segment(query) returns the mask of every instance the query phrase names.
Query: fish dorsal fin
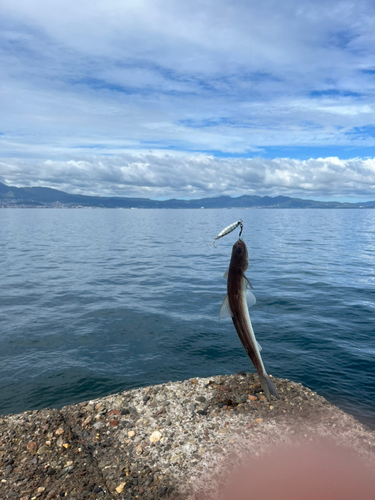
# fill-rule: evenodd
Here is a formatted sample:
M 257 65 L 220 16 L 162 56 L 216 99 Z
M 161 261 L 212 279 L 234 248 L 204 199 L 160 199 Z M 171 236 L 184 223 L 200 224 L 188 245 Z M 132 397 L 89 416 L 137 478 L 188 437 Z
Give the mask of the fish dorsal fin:
M 247 277 L 244 275 L 244 277 L 250 289 L 254 289 Z
M 248 289 L 246 289 L 246 300 L 248 308 L 249 308 L 256 304 L 256 298 L 252 292 Z
M 224 279 L 227 279 L 228 278 L 229 268 L 225 271 L 225 272 L 223 276 Z
M 219 320 L 226 317 L 232 317 L 233 315 L 229 305 L 229 301 L 228 296 L 227 294 L 222 304 L 219 314 Z

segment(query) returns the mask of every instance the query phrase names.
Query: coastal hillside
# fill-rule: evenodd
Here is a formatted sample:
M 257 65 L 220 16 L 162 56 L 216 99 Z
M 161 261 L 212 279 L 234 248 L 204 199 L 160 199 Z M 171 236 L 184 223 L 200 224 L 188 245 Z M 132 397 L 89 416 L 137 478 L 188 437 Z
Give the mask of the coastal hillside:
M 356 208 L 360 209 L 367 208 L 375 208 L 375 201 L 356 203 L 325 202 L 280 196 L 273 197 L 267 196 L 244 195 L 239 197 L 223 196 L 185 200 L 181 199 L 155 200 L 146 198 L 112 197 L 91 196 L 72 194 L 54 189 L 42 187 L 24 187 L 20 188 L 0 183 L 0 208 L 33 208 L 37 207 L 44 208 L 153 208 L 176 209 L 187 208 L 191 209 L 214 208 L 252 208 L 295 209 L 318 208 L 322 209 L 333 208 Z

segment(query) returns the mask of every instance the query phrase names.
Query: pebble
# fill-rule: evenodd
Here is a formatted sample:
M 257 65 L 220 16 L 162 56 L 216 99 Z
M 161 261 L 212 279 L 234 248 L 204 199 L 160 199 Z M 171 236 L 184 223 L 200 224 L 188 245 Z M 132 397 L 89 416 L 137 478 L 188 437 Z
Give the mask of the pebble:
M 11 474 L 13 470 L 13 469 L 12 465 L 8 465 L 5 470 L 5 475 L 7 476 Z
M 122 491 L 123 491 L 126 484 L 126 482 L 122 482 L 124 483 L 120 483 L 120 485 L 115 488 L 118 494 L 122 493 Z
M 38 487 L 37 492 L 39 493 L 43 493 L 45 491 L 45 487 Z
M 82 425 L 85 426 L 86 426 L 92 421 L 92 417 L 90 416 L 89 416 L 83 421 Z
M 58 477 L 61 477 L 66 474 L 72 471 L 73 470 L 73 466 L 71 465 L 72 466 L 68 466 L 62 469 Z
M 161 497 L 165 496 L 168 490 L 168 487 L 163 487 L 165 488 L 161 488 L 158 493 L 159 497 Z
M 28 451 L 32 451 L 36 449 L 37 445 L 37 443 L 32 441 L 28 443 L 26 447 Z
M 196 413 L 199 415 L 206 415 L 208 414 L 207 410 L 198 410 Z
M 116 427 L 119 423 L 119 421 L 117 420 L 112 420 L 110 423 L 111 427 Z
M 63 434 L 64 432 L 65 431 L 61 428 L 60 428 L 56 430 L 55 433 L 58 437 L 59 436 Z
M 248 398 L 249 401 L 257 401 L 258 399 L 258 397 L 251 395 L 249 395 Z
M 136 434 L 135 431 L 131 430 L 132 431 L 128 431 L 128 436 L 129 438 L 133 438 L 135 435 Z
M 224 392 L 231 392 L 232 390 L 232 388 L 228 386 L 223 385 L 223 386 L 220 387 L 220 390 Z
M 44 445 L 42 445 L 37 451 L 37 453 L 38 455 L 48 453 L 49 449 L 48 446 Z
M 160 440 L 162 435 L 159 431 L 155 431 L 151 434 L 150 439 L 151 442 L 156 442 Z

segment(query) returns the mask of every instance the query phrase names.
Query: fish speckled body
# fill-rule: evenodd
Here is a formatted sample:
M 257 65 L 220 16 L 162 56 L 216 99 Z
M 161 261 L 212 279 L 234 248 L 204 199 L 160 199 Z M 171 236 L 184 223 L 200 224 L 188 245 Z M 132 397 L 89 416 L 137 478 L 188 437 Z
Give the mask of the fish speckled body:
M 258 373 L 262 388 L 269 402 L 271 394 L 279 398 L 276 388 L 270 379 L 265 369 L 260 353 L 260 347 L 256 340 L 249 315 L 246 295 L 250 294 L 250 301 L 254 304 L 256 299 L 247 288 L 247 284 L 251 286 L 245 275 L 248 265 L 248 254 L 246 245 L 240 238 L 233 246 L 229 268 L 227 272 L 227 294 L 222 306 L 219 317 L 231 316 L 233 323 L 241 341 L 246 351 Z

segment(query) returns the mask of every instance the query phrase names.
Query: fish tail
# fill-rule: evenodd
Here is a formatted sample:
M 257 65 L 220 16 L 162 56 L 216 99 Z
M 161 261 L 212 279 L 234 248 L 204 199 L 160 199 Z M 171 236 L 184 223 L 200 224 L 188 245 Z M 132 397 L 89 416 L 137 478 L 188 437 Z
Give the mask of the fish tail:
M 266 396 L 268 401 L 271 401 L 271 395 L 275 396 L 278 399 L 280 399 L 277 391 L 273 383 L 270 378 L 266 372 L 262 373 L 264 374 L 259 374 L 259 379 L 263 390 Z

